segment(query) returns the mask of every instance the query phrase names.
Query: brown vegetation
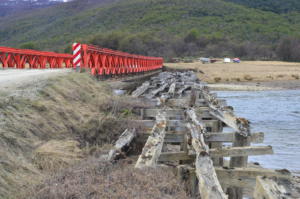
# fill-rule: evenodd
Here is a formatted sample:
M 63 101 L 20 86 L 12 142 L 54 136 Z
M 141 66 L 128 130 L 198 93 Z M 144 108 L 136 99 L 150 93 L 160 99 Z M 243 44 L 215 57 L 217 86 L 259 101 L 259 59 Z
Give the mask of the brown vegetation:
M 214 80 L 215 82 L 219 82 L 223 79 L 219 77 L 215 77 Z
M 246 81 L 252 81 L 254 79 L 249 75 L 245 75 L 244 78 Z
M 291 76 L 297 80 L 300 78 L 300 77 L 297 73 L 296 75 L 294 74 L 292 75 Z
M 133 114 L 135 105 L 131 100 L 126 97 L 121 97 L 113 96 L 110 88 L 107 84 L 93 80 L 88 74 L 69 74 L 61 77 L 51 79 L 46 82 L 36 96 L 8 96 L 7 93 L 0 93 L 0 154 L 1 158 L 0 167 L 0 198 L 18 198 L 15 194 L 22 190 L 40 182 L 44 178 L 45 174 L 50 173 L 58 169 L 70 166 L 80 161 L 87 154 L 97 154 L 101 147 L 106 144 L 110 144 L 117 139 L 120 133 L 131 124 L 127 122 L 128 118 L 136 116 Z M 31 84 L 31 88 L 37 86 Z M 21 88 L 25 90 L 28 88 Z
M 81 160 L 84 156 L 83 152 L 79 147 L 79 142 L 74 140 L 51 140 L 43 144 L 34 151 L 34 157 L 33 161 L 37 168 L 43 171 L 52 172 L 54 172 L 62 168 L 69 167 L 67 166 L 72 165 Z
M 232 81 L 240 82 L 241 80 L 241 79 L 237 77 L 238 78 L 232 78 Z
M 278 77 L 276 78 L 282 78 L 286 75 L 280 74 L 276 76 Z
M 116 164 L 100 161 L 94 158 L 90 158 L 89 160 L 84 161 L 77 165 L 60 172 L 45 180 L 40 184 L 30 189 L 29 193 L 23 195 L 23 198 L 42 199 L 62 199 L 67 198 L 80 199 L 84 199 L 88 198 L 93 199 L 99 198 L 103 199 L 116 198 L 132 199 L 133 198 L 154 199 L 161 198 L 174 198 L 183 199 L 187 197 L 183 188 L 174 177 L 172 171 L 164 169 L 149 169 L 139 170 L 133 168 L 133 161 L 129 160 L 120 161 Z
M 203 64 L 199 62 L 189 63 L 165 63 L 166 67 L 177 69 L 192 69 L 195 71 L 201 71 L 204 73 L 198 73 L 199 78 L 210 83 L 221 82 L 229 82 L 226 80 L 237 81 L 262 81 L 285 80 L 292 80 L 297 79 L 297 76 L 300 76 L 300 63 L 283 62 L 275 61 L 243 61 L 239 64 L 232 63 L 226 64 L 220 62 L 212 64 Z M 223 80 L 218 81 L 220 77 Z

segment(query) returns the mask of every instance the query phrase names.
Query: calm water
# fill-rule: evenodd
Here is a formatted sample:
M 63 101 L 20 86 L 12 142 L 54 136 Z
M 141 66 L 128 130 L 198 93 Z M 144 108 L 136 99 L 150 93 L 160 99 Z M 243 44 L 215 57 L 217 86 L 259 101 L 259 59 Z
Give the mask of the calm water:
M 300 90 L 290 90 L 286 91 L 262 91 L 258 92 L 234 91 L 221 91 L 217 92 L 219 97 L 227 100 L 227 103 L 235 108 L 235 115 L 249 119 L 251 123 L 252 132 L 265 132 L 265 138 L 264 145 L 272 145 L 274 150 L 275 155 L 257 156 L 251 157 L 249 161 L 256 161 L 265 167 L 277 169 L 280 168 L 286 168 L 297 173 L 300 172 Z

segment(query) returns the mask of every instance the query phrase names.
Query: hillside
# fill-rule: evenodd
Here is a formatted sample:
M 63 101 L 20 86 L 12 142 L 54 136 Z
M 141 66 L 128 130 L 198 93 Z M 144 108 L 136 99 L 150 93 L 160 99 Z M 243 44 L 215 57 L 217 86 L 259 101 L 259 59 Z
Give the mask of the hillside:
M 114 2 L 110 1 L 92 0 L 88 1 L 76 1 L 39 10 L 25 15 L 8 18 L 0 19 L 0 45 L 16 46 L 17 47 L 24 43 L 33 42 L 38 48 L 48 50 L 57 50 L 62 51 L 73 42 L 77 40 L 87 42 L 95 35 L 104 34 L 114 32 L 125 34 L 127 33 L 127 43 L 134 43 L 133 39 L 129 35 L 140 33 L 139 37 L 147 38 L 152 41 L 158 41 L 154 44 L 141 41 L 142 44 L 148 47 L 152 45 L 157 46 L 163 46 L 164 50 L 172 48 L 172 52 L 168 53 L 176 56 L 183 53 L 175 53 L 177 46 L 182 47 L 182 41 L 177 42 L 178 39 L 182 40 L 192 31 L 196 31 L 196 37 L 204 38 L 204 44 L 200 42 L 202 46 L 206 47 L 207 43 L 214 45 L 218 43 L 226 42 L 239 43 L 249 41 L 271 49 L 275 47 L 269 47 L 277 42 L 283 37 L 290 35 L 299 35 L 300 22 L 300 13 L 294 13 L 291 15 L 282 15 L 257 9 L 249 8 L 234 3 L 218 0 L 125 0 Z M 153 49 L 145 52 L 138 50 L 133 50 L 134 52 L 146 54 L 156 54 Z M 117 45 L 116 49 L 126 50 L 134 47 L 122 46 Z M 202 51 L 200 49 L 193 50 L 193 44 L 190 49 L 184 50 L 180 49 L 179 52 L 196 51 Z M 215 51 L 215 47 L 213 46 L 211 51 Z M 139 46 L 139 40 L 135 46 Z M 125 36 L 118 36 L 124 39 Z M 115 47 L 110 45 L 105 47 Z M 227 49 L 226 44 L 223 48 Z M 231 52 L 226 54 L 235 54 Z M 169 46 L 165 46 L 167 42 Z M 172 41 L 167 41 L 171 38 Z
M 43 49 L 56 49 L 69 42 L 74 40 L 74 35 L 79 35 L 83 36 L 79 28 L 83 28 L 82 24 L 89 24 L 89 29 L 93 28 L 88 21 L 90 20 L 87 15 L 90 10 L 97 9 L 103 5 L 112 3 L 118 0 L 109 1 L 111 0 L 88 0 L 84 1 L 78 0 L 78 1 L 61 4 L 41 9 L 37 9 L 31 12 L 23 14 L 0 18 L 0 23 L 2 27 L 0 31 L 0 36 L 1 38 L 0 45 L 17 46 L 25 42 L 35 41 L 37 44 L 38 42 Z
M 236 3 L 250 7 L 272 12 L 279 13 L 286 13 L 295 11 L 299 12 L 300 10 L 300 1 L 296 0 L 227 0 L 225 1 Z

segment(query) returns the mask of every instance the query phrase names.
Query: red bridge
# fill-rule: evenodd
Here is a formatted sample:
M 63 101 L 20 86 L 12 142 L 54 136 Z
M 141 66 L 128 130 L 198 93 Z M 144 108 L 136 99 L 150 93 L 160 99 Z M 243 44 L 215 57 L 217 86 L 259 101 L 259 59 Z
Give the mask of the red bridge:
M 70 68 L 73 66 L 72 63 L 72 55 L 68 54 L 63 54 L 51 52 L 38 51 L 34 50 L 22 49 L 18 49 L 6 47 L 0 47 L 0 65 L 1 63 L 3 68 L 16 68 L 20 69 L 29 68 L 39 69 L 52 68 L 64 68 L 62 67 Z
M 99 47 L 90 45 L 83 44 L 81 47 L 82 66 L 85 67 L 91 68 L 92 74 L 97 75 L 95 74 L 102 75 L 111 75 L 126 74 L 143 72 L 150 71 L 162 68 L 163 64 L 163 58 L 152 57 L 136 55 L 114 50 Z
M 20 69 L 29 68 L 39 69 L 52 68 L 70 68 L 78 66 L 81 68 L 90 68 L 93 75 L 110 75 L 131 74 L 155 70 L 163 67 L 163 59 L 161 58 L 136 55 L 114 50 L 99 47 L 85 44 L 75 44 L 73 49 L 74 51 L 73 56 L 70 54 L 62 54 L 58 53 L 33 50 L 9 48 L 10 47 L 0 47 L 0 65 L 4 68 L 16 68 Z

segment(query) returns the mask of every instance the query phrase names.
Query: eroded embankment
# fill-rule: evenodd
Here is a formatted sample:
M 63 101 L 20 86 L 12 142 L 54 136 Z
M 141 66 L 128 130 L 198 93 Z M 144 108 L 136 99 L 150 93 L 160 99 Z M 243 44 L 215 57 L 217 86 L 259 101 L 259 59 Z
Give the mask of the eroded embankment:
M 137 104 L 128 97 L 124 96 L 120 97 L 111 95 L 112 91 L 109 85 L 92 79 L 89 75 L 71 73 L 61 77 L 53 78 L 41 83 L 42 87 L 33 95 L 14 95 L 10 92 L 0 93 L 0 152 L 1 156 L 0 167 L 0 198 L 43 198 L 48 194 L 47 198 L 64 198 L 70 196 L 77 198 L 84 198 L 89 196 L 98 197 L 107 195 L 99 195 L 106 187 L 99 175 L 108 174 L 101 168 L 102 163 L 97 158 L 107 146 L 118 138 L 119 134 L 132 125 L 126 120 L 135 117 L 134 111 L 135 107 L 144 105 Z M 153 192 L 181 192 L 175 182 L 170 189 L 162 190 L 157 187 Z M 118 172 L 122 173 L 124 166 L 113 166 L 123 169 L 115 171 L 112 169 L 108 171 L 116 178 Z M 89 173 L 94 177 L 91 184 L 86 183 L 85 173 Z M 121 180 L 126 181 L 131 172 L 127 167 L 128 172 L 120 176 Z M 66 189 L 59 190 L 53 189 L 58 182 Z M 117 189 L 119 180 L 115 180 L 116 185 L 107 183 L 110 188 Z M 139 181 L 135 178 L 146 176 L 138 173 L 131 181 Z M 161 181 L 168 184 L 167 176 L 165 181 Z M 155 176 L 162 175 L 156 172 Z M 55 174 L 53 178 L 49 177 Z M 81 179 L 82 183 L 78 184 Z M 72 179 L 75 179 L 73 184 Z

